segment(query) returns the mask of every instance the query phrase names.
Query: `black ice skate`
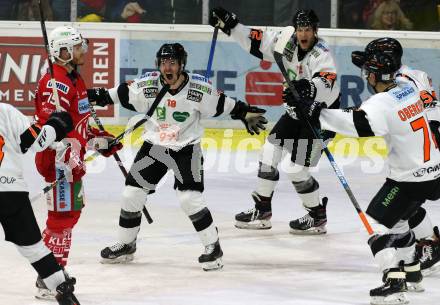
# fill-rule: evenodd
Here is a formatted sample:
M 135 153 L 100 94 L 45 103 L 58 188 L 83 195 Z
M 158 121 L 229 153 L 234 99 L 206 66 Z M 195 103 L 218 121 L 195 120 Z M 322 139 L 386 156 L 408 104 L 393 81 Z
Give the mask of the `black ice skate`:
M 56 291 L 57 293 L 55 297 L 59 305 L 80 305 L 79 301 L 73 293 L 74 291 L 74 285 L 77 281 L 73 278 L 67 278 L 66 281 L 57 286 Z
M 425 291 L 421 283 L 423 279 L 423 276 L 421 270 L 420 263 L 418 260 L 414 262 L 409 264 L 405 264 L 404 266 L 404 270 L 406 275 L 406 280 L 409 293 L 410 292 L 421 292 Z
M 205 253 L 199 256 L 198 260 L 202 265 L 203 270 L 205 271 L 209 271 L 221 269 L 223 266 L 222 259 L 223 253 L 218 240 L 215 243 L 205 246 Z
M 136 240 L 128 244 L 123 244 L 119 242 L 112 246 L 104 248 L 101 252 L 101 263 L 108 264 L 122 263 L 126 263 L 132 261 L 134 257 L 133 255 L 136 251 Z
M 43 300 L 55 300 L 55 298 L 56 292 L 52 291 L 49 289 L 47 287 L 43 280 L 42 280 L 40 276 L 38 276 L 35 284 L 37 289 L 37 291 L 35 295 L 35 298 Z
M 271 197 L 262 196 L 255 192 L 252 192 L 252 197 L 255 202 L 255 207 L 247 211 L 236 214 L 235 218 L 236 222 L 235 227 L 242 229 L 255 229 L 253 230 L 270 229 L 272 226 L 270 220 L 272 216 L 271 207 Z
M 386 273 L 385 278 L 385 283 L 381 286 L 377 288 L 370 290 L 370 295 L 371 299 L 370 303 L 373 305 L 394 305 L 405 304 L 409 303 L 406 295 L 407 287 L 405 277 L 405 272 L 398 268 L 392 268 Z
M 327 232 L 325 226 L 327 222 L 326 211 L 326 207 L 328 200 L 327 196 L 322 199 L 322 204 L 312 208 L 305 208 L 308 210 L 308 214 L 298 219 L 294 220 L 289 223 L 290 229 L 290 234 L 303 235 L 313 235 L 324 234 Z
M 437 240 L 427 239 L 423 239 L 418 242 L 416 246 L 416 250 L 417 256 L 420 261 L 421 265 L 421 269 L 424 276 L 429 275 L 440 270 L 440 241 L 439 230 L 437 226 L 434 229 L 434 235 L 436 236 Z

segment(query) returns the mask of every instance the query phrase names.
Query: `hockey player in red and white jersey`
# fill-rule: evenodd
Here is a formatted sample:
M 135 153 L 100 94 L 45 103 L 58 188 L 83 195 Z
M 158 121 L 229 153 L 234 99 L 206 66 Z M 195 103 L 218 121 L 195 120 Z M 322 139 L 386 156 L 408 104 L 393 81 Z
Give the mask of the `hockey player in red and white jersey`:
M 87 51 L 87 42 L 75 28 L 62 26 L 54 29 L 49 36 L 50 55 L 53 63 L 53 69 L 59 100 L 59 107 L 52 96 L 52 85 L 50 73 L 45 73 L 39 81 L 35 99 L 35 117 L 38 123 L 44 124 L 49 116 L 55 111 L 61 110 L 66 111 L 72 116 L 74 128 L 68 135 L 66 140 L 71 144 L 69 149 L 50 149 L 37 153 L 35 160 L 38 171 L 44 178 L 47 183 L 51 183 L 62 176 L 66 176 L 47 194 L 48 216 L 46 226 L 43 232 L 43 239 L 46 245 L 54 254 L 59 264 L 65 267 L 71 246 L 72 230 L 79 218 L 84 204 L 82 178 L 85 174 L 84 157 L 88 141 L 97 137 L 103 138 L 109 141 L 112 139 L 110 134 L 102 132 L 95 128 L 90 128 L 89 123 L 90 112 L 86 86 L 76 67 L 84 64 L 84 58 Z M 50 292 L 46 290 L 43 283 L 37 279 L 38 296 L 42 298 L 51 297 Z M 101 151 L 103 155 L 109 156 L 122 147 L 120 144 Z
M 321 149 L 307 125 L 293 117 L 294 113 L 290 107 L 286 105 L 286 112 L 278 121 L 273 128 L 263 147 L 260 157 L 257 187 L 251 195 L 256 204 L 254 208 L 236 215 L 236 227 L 243 229 L 270 229 L 272 212 L 271 203 L 275 187 L 279 179 L 278 166 L 282 159 L 284 152 L 289 152 L 291 161 L 290 168 L 286 172 L 305 208 L 309 212 L 304 216 L 290 222 L 290 233 L 295 234 L 326 234 L 326 210 L 327 198 L 325 197 L 320 201 L 318 181 L 309 173 L 309 168 L 317 165 L 321 155 Z M 283 61 L 290 78 L 302 98 L 310 98 L 320 102 L 324 102 L 332 108 L 339 108 L 339 89 L 336 83 L 337 73 L 335 63 L 327 44 L 322 38 L 318 37 L 318 18 L 312 10 L 305 11 L 299 10 L 293 18 L 294 34 L 285 47 Z M 268 30 L 264 31 L 247 27 L 239 23 L 236 15 L 221 8 L 213 8 L 210 15 L 210 25 L 218 27 L 225 33 L 239 43 L 241 47 L 260 59 L 274 62 L 274 49 L 281 32 Z M 332 138 L 334 133 L 326 133 L 326 139 Z
M 200 122 L 202 118 L 229 115 L 234 119 L 242 120 L 250 134 L 259 133 L 267 121 L 262 115 L 265 111 L 259 108 L 250 106 L 240 101 L 236 101 L 216 91 L 202 75 L 184 72 L 188 55 L 180 43 L 163 44 L 156 54 L 156 65 L 159 71 L 149 72 L 130 84 L 124 83 L 107 91 L 101 88 L 90 92 L 89 96 L 91 100 L 102 106 L 108 103 L 118 103 L 128 109 L 145 113 L 150 107 L 158 93 L 166 83 L 171 86 L 158 105 L 153 116 L 145 125 L 144 142 L 137 154 L 126 180 L 119 223 L 119 239 L 116 244 L 101 251 L 102 263 L 112 263 L 131 261 L 136 250 L 136 240 L 141 221 L 141 211 L 149 194 L 154 193 L 157 185 L 169 169 L 173 170 L 175 177 L 174 187 L 182 208 L 190 219 L 205 249 L 205 253 L 198 257 L 204 271 L 222 268 L 222 252 L 219 241 L 218 231 L 203 196 L 204 187 L 203 158 L 200 143 L 204 130 Z
M 58 112 L 51 114 L 44 125 L 30 124 L 28 119 L 20 112 L 11 105 L 0 103 L 0 222 L 4 230 L 6 240 L 15 244 L 18 250 L 31 264 L 47 287 L 55 292 L 58 303 L 64 305 L 72 305 L 79 304 L 73 293 L 74 289 L 75 279 L 67 276 L 57 262 L 53 254 L 44 244 L 41 237 L 41 233 L 33 212 L 26 183 L 23 177 L 23 164 L 22 155 L 27 152 L 39 152 L 45 150 L 56 141 L 62 140 L 73 128 L 72 119 L 67 112 Z
M 420 95 L 426 109 L 431 129 L 439 129 L 440 125 L 436 125 L 440 120 L 438 108 L 439 106 L 436 94 L 433 88 L 431 79 L 426 72 L 414 69 L 402 63 L 403 50 L 401 44 L 394 38 L 385 37 L 376 39 L 372 41 L 367 45 L 366 49 L 375 48 L 379 48 L 385 53 L 391 56 L 400 68 L 396 73 L 396 82 L 411 82 L 421 91 Z M 418 257 L 421 263 L 422 274 L 427 275 L 438 270 L 440 266 L 440 242 L 438 226 L 433 227 L 431 220 L 422 206 L 417 211 L 409 220 L 409 224 L 415 235 L 417 242 L 416 248 Z M 365 59 L 365 52 L 355 50 L 352 54 L 352 60 L 354 64 L 361 68 L 364 63 Z
M 374 257 L 383 273 L 383 286 L 370 290 L 371 304 L 404 304 L 408 302 L 406 294 L 408 283 L 416 290 L 422 291 L 420 283 L 423 277 L 420 268 L 420 264 L 415 254 L 416 238 L 407 221 L 426 200 L 436 200 L 440 198 L 440 153 L 438 145 L 439 129 L 431 129 L 427 109 L 424 106 L 423 97 L 415 84 L 411 82 L 397 81 L 395 77 L 400 67 L 393 57 L 383 51 L 379 44 L 373 44 L 366 48 L 364 62 L 362 66 L 362 73 L 372 88 L 377 93 L 361 104 L 360 108 L 354 111 L 326 109 L 325 104 L 310 100 L 296 101 L 292 95 L 286 95 L 286 102 L 293 107 L 299 107 L 304 115 L 315 126 L 350 136 L 360 137 L 383 136 L 389 149 L 388 159 L 389 173 L 385 183 L 369 204 L 367 211 L 374 233 L 368 241 Z M 440 111 L 437 107 L 428 111 Z

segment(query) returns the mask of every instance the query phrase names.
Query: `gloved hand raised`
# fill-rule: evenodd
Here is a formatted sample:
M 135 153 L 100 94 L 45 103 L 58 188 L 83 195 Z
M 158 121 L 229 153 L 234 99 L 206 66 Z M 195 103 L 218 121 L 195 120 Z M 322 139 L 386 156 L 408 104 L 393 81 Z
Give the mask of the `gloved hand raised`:
M 327 108 L 327 104 L 316 101 L 309 98 L 300 98 L 300 100 L 296 99 L 289 87 L 283 90 L 283 102 L 287 104 L 292 112 L 292 115 L 290 112 L 289 114 L 296 119 L 297 118 L 304 120 L 309 120 L 313 126 L 319 126 L 319 119 L 320 113 L 323 108 Z
M 219 27 L 223 32 L 229 36 L 230 36 L 231 32 L 231 28 L 232 29 L 237 25 L 239 21 L 237 16 L 233 13 L 226 10 L 221 7 L 219 7 L 211 9 L 209 19 L 209 24 L 214 27 Z
M 110 97 L 107 89 L 105 88 L 94 88 L 92 89 L 87 89 L 87 93 L 90 104 L 91 102 L 93 105 L 97 105 L 103 107 L 110 104 L 110 105 L 114 104 Z
M 263 115 L 266 111 L 266 110 L 259 108 L 255 106 L 251 106 L 243 102 L 238 101 L 235 106 L 231 113 L 231 118 L 235 120 L 239 119 L 243 122 L 249 134 L 254 135 L 254 133 L 259 134 L 261 130 L 265 130 L 266 129 L 264 125 L 268 123 L 267 119 Z

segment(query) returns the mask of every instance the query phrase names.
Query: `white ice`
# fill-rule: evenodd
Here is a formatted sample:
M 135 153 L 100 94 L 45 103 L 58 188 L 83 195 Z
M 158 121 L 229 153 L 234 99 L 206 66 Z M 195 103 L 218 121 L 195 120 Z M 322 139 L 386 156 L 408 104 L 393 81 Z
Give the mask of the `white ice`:
M 323 236 L 294 236 L 288 233 L 288 222 L 305 214 L 292 186 L 282 173 L 273 201 L 273 229 L 265 231 L 238 230 L 234 226 L 234 215 L 253 206 L 250 194 L 256 183 L 257 154 L 224 153 L 219 155 L 209 151 L 206 155 L 205 196 L 219 230 L 224 256 L 224 269 L 218 272 L 203 272 L 196 259 L 204 251 L 189 220 L 181 210 L 172 189 L 173 177 L 168 175 L 166 181 L 150 199 L 147 206 L 155 222 L 149 226 L 144 220 L 138 240 L 138 248 L 133 262 L 125 265 L 104 265 L 99 263 L 100 250 L 114 242 L 117 229 L 121 195 L 124 182 L 122 175 L 112 159 L 107 160 L 105 169 L 100 173 L 90 173 L 85 180 L 87 204 L 80 220 L 74 231 L 68 269 L 77 279 L 76 292 L 81 304 L 132 305 L 142 304 L 155 305 L 234 305 L 238 304 L 287 305 L 316 305 L 369 304 L 369 290 L 381 284 L 381 275 L 375 265 L 367 242 L 368 236 L 347 196 L 325 158 L 321 160 L 319 168 L 314 174 L 321 186 L 321 194 L 329 197 L 327 234 Z M 11 243 L 4 242 L 3 230 L 0 232 L 0 305 L 34 305 L 55 304 L 34 299 L 36 273 Z M 375 161 L 363 159 L 353 160 L 339 158 L 351 187 L 364 210 L 369 201 L 383 183 L 386 172 L 364 173 L 374 165 L 381 165 Z M 424 279 L 425 292 L 409 294 L 411 304 L 436 305 L 440 302 L 439 273 Z M 44 186 L 33 165 L 29 155 L 26 159 L 26 175 L 32 195 Z M 440 206 L 438 202 L 429 202 L 425 205 L 435 225 L 440 223 Z M 45 220 L 45 203 L 41 198 L 33 206 L 41 228 Z

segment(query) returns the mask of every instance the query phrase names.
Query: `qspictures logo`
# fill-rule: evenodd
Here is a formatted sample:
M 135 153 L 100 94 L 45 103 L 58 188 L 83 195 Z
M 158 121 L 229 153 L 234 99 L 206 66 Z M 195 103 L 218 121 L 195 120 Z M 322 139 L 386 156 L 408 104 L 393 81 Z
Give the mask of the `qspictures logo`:
M 0 102 L 9 103 L 20 109 L 25 115 L 34 115 L 34 105 L 33 101 L 38 82 L 42 75 L 42 68 L 47 67 L 47 57 L 42 37 L 0 37 Z M 80 72 L 85 81 L 88 88 L 95 87 L 103 87 L 110 88 L 114 86 L 115 74 L 115 43 L 114 39 L 106 38 L 90 38 L 89 39 L 89 49 L 85 56 L 85 64 L 80 67 Z M 114 110 L 112 105 L 103 110 L 98 110 L 98 115 L 108 117 L 114 115 Z

